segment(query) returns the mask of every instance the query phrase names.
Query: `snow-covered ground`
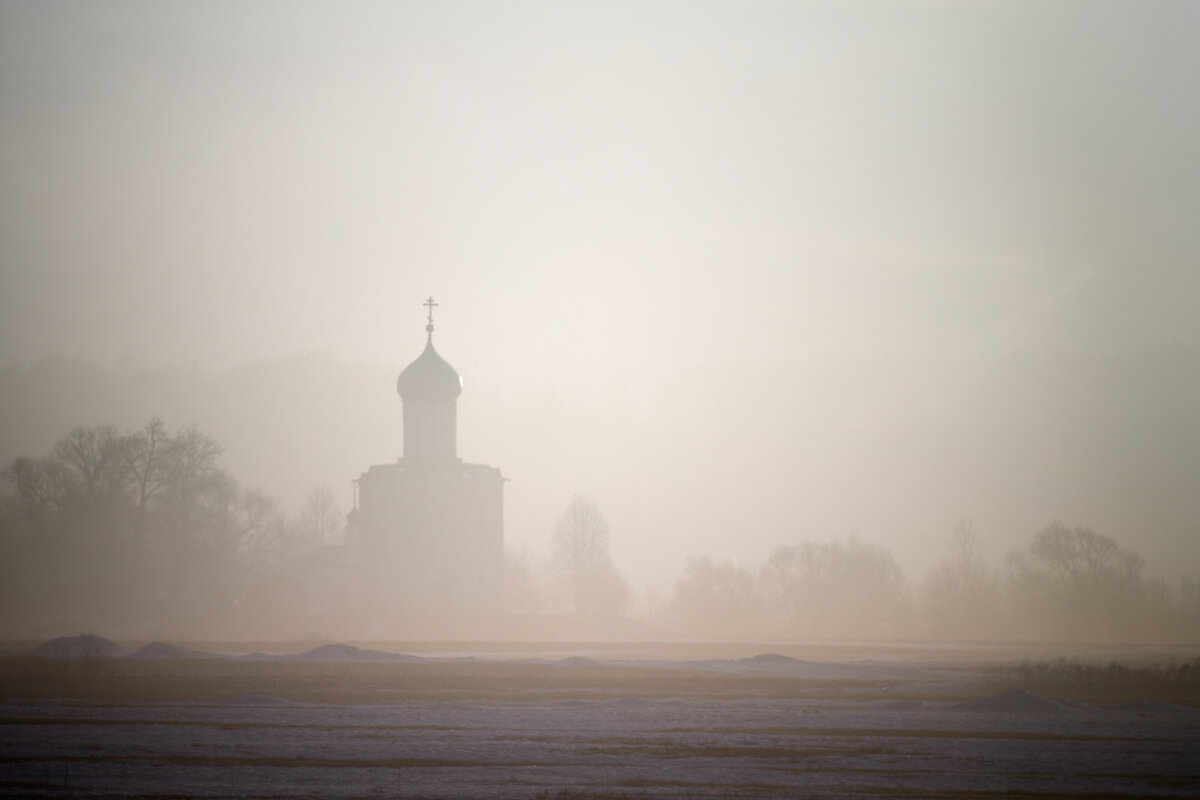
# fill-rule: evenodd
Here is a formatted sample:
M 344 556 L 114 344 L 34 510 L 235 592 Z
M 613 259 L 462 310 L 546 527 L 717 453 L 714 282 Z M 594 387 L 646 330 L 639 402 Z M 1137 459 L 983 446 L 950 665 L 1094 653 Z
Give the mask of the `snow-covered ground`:
M 364 797 L 511 798 L 700 797 L 1200 797 L 1200 709 L 1157 702 L 1103 705 L 1057 702 L 1019 690 L 964 694 L 965 671 L 912 664 L 818 664 L 766 653 L 755 658 L 669 661 L 605 661 L 581 656 L 539 662 L 567 674 L 614 667 L 663 669 L 662 685 L 632 691 L 566 683 L 487 700 L 446 698 L 350 704 L 315 704 L 288 699 L 285 691 L 234 697 L 215 703 L 154 703 L 10 700 L 0 705 L 0 796 L 359 798 Z M 862 680 L 866 689 L 779 697 L 743 681 L 759 677 L 805 680 Z M 713 674 L 728 676 L 738 691 L 690 693 L 689 680 L 709 680 Z M 378 661 L 383 655 L 346 650 L 345 658 Z M 340 651 L 324 649 L 318 655 L 330 659 Z
M 980 707 L 935 703 L 740 700 L 691 702 L 637 698 L 498 703 L 436 702 L 343 706 L 305 705 L 259 697 L 218 705 L 98 707 L 66 704 L 6 707 L 0 752 L 1 793 L 25 796 L 83 795 L 205 797 L 536 797 L 544 790 L 577 789 L 600 795 L 688 797 L 771 796 L 848 796 L 917 797 L 1011 793 L 1023 797 L 1074 795 L 1115 797 L 1200 796 L 1200 718 L 1193 709 L 1033 707 L 1023 698 Z

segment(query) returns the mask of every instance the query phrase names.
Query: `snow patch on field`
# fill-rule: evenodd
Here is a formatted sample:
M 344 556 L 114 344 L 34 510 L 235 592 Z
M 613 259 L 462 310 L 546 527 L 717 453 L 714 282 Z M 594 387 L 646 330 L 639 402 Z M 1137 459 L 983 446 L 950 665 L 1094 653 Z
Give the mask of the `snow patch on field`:
M 1040 697 L 1028 691 L 1019 689 L 1005 691 L 983 698 L 959 703 L 954 706 L 958 710 L 975 712 L 1030 713 L 1060 712 L 1069 709 L 1065 705 Z

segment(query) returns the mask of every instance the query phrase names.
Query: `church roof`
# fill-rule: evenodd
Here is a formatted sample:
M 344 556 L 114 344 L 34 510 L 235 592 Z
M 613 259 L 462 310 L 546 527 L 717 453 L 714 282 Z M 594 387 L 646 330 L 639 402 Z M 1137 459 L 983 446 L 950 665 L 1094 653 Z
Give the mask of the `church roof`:
M 422 401 L 455 400 L 462 392 L 462 380 L 456 370 L 437 353 L 432 342 L 432 331 L 430 331 L 425 348 L 421 355 L 404 369 L 400 374 L 397 381 L 397 390 L 402 399 Z

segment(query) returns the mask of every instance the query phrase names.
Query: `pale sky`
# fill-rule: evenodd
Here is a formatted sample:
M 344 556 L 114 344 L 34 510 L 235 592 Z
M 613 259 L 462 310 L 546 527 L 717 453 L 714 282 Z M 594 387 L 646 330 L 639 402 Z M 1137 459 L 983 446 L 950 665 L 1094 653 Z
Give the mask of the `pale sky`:
M 670 393 L 708 371 L 744 364 L 793 368 L 832 358 L 968 358 L 1009 353 L 1106 353 L 1200 346 L 1200 4 L 1184 2 L 425 2 L 4 2 L 0 3 L 0 362 L 58 353 L 107 363 L 198 364 L 214 369 L 310 351 L 399 368 L 420 351 L 424 297 L 438 297 L 438 347 L 472 384 L 519 399 L 554 397 L 654 429 L 679 425 Z M 586 475 L 627 525 L 642 514 L 670 519 L 670 504 L 634 500 L 618 453 Z M 522 528 L 542 526 L 567 498 L 509 499 Z M 521 464 L 526 487 L 540 479 L 500 435 L 474 459 Z M 823 495 L 830 536 L 859 529 L 854 516 Z M 727 498 L 731 520 L 772 487 L 761 482 Z M 701 414 L 693 434 L 701 442 L 719 422 Z M 703 547 L 721 551 L 721 532 L 708 532 Z

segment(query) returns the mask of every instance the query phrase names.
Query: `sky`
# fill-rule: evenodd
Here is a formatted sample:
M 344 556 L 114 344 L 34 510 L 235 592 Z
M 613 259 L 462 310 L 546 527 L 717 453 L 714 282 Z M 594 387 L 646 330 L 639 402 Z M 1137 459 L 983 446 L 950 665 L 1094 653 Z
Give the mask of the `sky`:
M 466 379 L 512 406 L 565 408 L 560 417 L 624 431 L 646 449 L 671 448 L 678 463 L 712 462 L 710 473 L 659 488 L 660 499 L 721 484 L 738 458 L 720 445 L 721 413 L 751 415 L 795 398 L 761 378 L 846 361 L 982 364 L 993 358 L 1127 355 L 1200 346 L 1200 91 L 1200 4 L 1181 2 L 346 2 L 5 2 L 0 3 L 0 363 L 60 354 L 106 363 L 200 366 L 214 370 L 307 352 L 399 369 L 420 351 L 425 297 L 437 297 L 437 345 Z M 647 478 L 581 432 L 594 468 L 579 468 L 579 491 L 600 495 L 627 529 L 652 516 L 660 528 L 675 512 L 668 503 L 633 499 Z M 489 451 L 466 457 L 521 466 L 528 495 L 508 495 L 520 529 L 547 527 L 567 490 L 520 449 L 527 441 L 467 427 Z M 819 459 L 856 470 L 827 425 L 808 420 L 761 437 L 832 448 Z M 813 492 L 821 530 L 841 534 L 859 529 L 847 492 Z M 758 476 L 724 498 L 728 520 L 787 488 Z M 732 397 L 682 402 L 679 393 L 708 392 L 715 374 L 739 385 Z M 476 418 L 520 428 L 475 396 Z M 737 556 L 715 529 L 700 536 L 702 547 Z M 869 495 L 896 491 L 885 475 L 856 484 Z M 953 514 L 920 506 L 909 527 Z M 784 473 L 812 486 L 817 466 Z M 931 369 L 912 380 L 961 379 Z M 1066 516 L 1088 520 L 1090 511 L 1067 504 Z M 1029 520 L 1053 512 L 1032 502 Z

